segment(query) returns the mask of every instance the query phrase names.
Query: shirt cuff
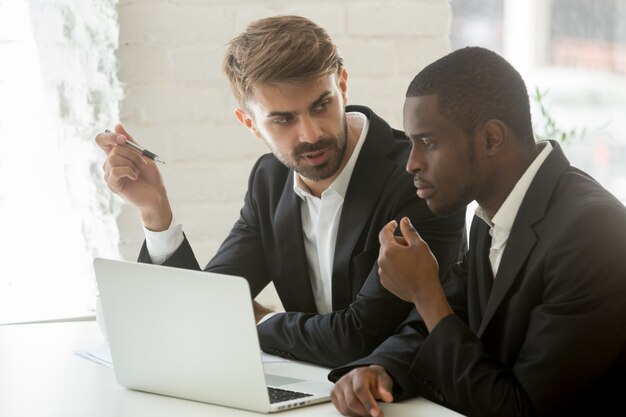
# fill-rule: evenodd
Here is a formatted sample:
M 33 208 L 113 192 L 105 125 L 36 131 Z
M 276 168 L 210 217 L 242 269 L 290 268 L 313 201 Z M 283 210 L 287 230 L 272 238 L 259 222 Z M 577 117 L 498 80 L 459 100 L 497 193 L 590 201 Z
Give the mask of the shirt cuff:
M 165 262 L 180 246 L 184 240 L 184 236 L 182 230 L 182 224 L 176 222 L 175 218 L 172 218 L 172 221 L 168 229 L 158 232 L 152 231 L 144 227 L 143 227 L 146 240 L 146 246 L 152 262 L 159 265 Z
M 271 312 L 273 313 L 269 313 L 261 318 L 257 324 L 257 326 L 268 320 L 270 318 L 280 313 L 278 312 Z

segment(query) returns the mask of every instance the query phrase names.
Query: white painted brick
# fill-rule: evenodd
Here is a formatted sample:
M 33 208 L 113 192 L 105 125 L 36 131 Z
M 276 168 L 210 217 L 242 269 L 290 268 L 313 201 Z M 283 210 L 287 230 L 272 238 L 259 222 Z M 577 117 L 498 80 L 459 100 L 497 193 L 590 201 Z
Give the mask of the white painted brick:
M 118 73 L 120 81 L 127 84 L 136 83 L 157 82 L 169 79 L 171 78 L 171 71 L 169 67 L 169 62 L 168 51 L 164 47 L 153 44 L 137 43 L 122 43 L 117 51 L 117 58 L 120 63 Z
M 451 49 L 451 45 L 448 36 L 439 36 L 431 38 L 422 38 L 417 42 L 414 40 L 406 40 L 402 39 L 397 41 L 397 68 L 400 74 L 405 74 L 411 76 L 411 80 L 422 68 L 447 54 Z
M 311 3 L 303 1 L 290 2 L 274 0 L 267 0 L 261 3 L 253 0 L 248 0 L 249 6 L 237 8 L 237 12 L 234 36 L 244 30 L 251 21 L 262 18 L 277 15 L 299 15 L 310 19 L 323 27 L 332 35 L 337 35 L 345 32 L 344 15 L 345 8 L 339 2 Z
M 185 45 L 197 43 L 223 45 L 233 32 L 235 10 L 231 7 L 211 7 L 178 5 L 165 3 L 152 5 L 134 4 L 130 5 L 122 4 L 118 7 L 120 15 L 120 38 L 125 42 L 153 42 L 158 44 L 175 45 Z
M 256 159 L 251 158 L 247 160 L 228 161 L 218 164 L 194 163 L 179 164 L 175 162 L 168 164 L 168 170 L 161 172 L 167 184 L 169 197 L 175 201 L 183 201 L 187 204 L 195 204 L 208 201 L 212 201 L 216 203 L 238 201 L 243 197 L 250 171 Z
M 119 3 L 121 5 L 136 5 L 134 4 L 141 5 L 150 5 L 172 3 L 172 0 L 120 0 Z M 202 1 L 206 4 L 206 0 Z M 197 1 L 201 1 L 203 0 L 199 0 Z
M 232 1 L 224 0 L 166 0 L 170 3 L 181 5 L 204 5 L 219 6 L 219 5 L 232 7 L 233 8 L 248 8 L 261 2 L 266 3 L 274 3 L 279 4 L 286 0 L 230 0 Z M 142 0 L 145 1 L 151 1 L 149 0 Z
M 236 14 L 235 23 L 232 34 L 229 36 L 229 40 L 245 30 L 249 23 L 255 20 L 275 15 L 278 12 L 264 4 L 260 6 L 258 2 L 253 5 L 237 9 Z
M 349 72 L 353 71 L 363 76 L 372 76 L 376 75 L 389 76 L 396 73 L 394 62 L 396 58 L 395 53 L 395 45 L 393 41 L 389 40 L 362 40 L 358 40 L 342 42 L 340 45 L 340 49 L 344 58 L 346 67 Z
M 293 6 L 287 8 L 286 13 L 302 16 L 306 17 L 325 29 L 333 38 L 339 36 L 344 35 L 346 31 L 345 22 L 345 7 L 338 2 L 329 3 L 331 2 L 322 3 L 318 2 L 304 3 L 295 2 Z
M 172 171 L 174 166 L 193 164 L 197 165 L 219 163 L 226 161 L 247 160 L 255 160 L 261 155 L 269 151 L 265 144 L 237 122 L 233 115 L 231 123 L 227 125 L 202 122 L 194 123 L 172 123 L 147 126 L 128 122 L 123 125 L 133 138 L 144 147 L 159 155 L 166 163 L 162 170 Z
M 205 265 L 215 253 L 220 244 L 224 240 L 234 224 L 239 217 L 239 212 L 243 205 L 243 192 L 239 201 L 235 201 L 230 203 L 218 203 L 210 201 L 198 204 L 187 204 L 183 206 L 175 208 L 176 218 L 179 222 L 183 224 L 183 229 L 195 249 L 197 245 L 214 245 L 215 249 L 211 251 L 204 251 L 196 250 L 195 252 Z
M 451 16 L 449 3 L 430 3 L 405 1 L 388 4 L 384 2 L 370 2 L 347 6 L 348 33 L 358 36 L 425 36 L 448 35 Z
M 125 202 L 120 214 L 116 218 L 119 229 L 125 231 L 121 237 L 121 243 L 142 242 L 144 238 L 144 234 L 140 217 L 136 208 Z M 140 248 L 137 247 L 137 254 Z
M 135 241 L 123 242 L 119 244 L 119 248 L 120 254 L 121 259 L 128 261 L 136 261 L 138 257 L 143 240 L 143 239 L 139 241 Z
M 395 77 L 376 77 L 357 75 L 353 76 L 349 75 L 348 82 L 348 100 L 349 104 L 353 104 L 374 105 L 377 99 L 393 97 L 392 89 L 394 88 L 394 83 Z
M 231 124 L 196 123 L 177 126 L 168 138 L 175 144 L 171 150 L 171 159 L 174 161 L 215 163 L 227 161 L 235 161 L 239 159 L 249 159 L 256 158 L 269 151 L 263 141 L 255 137 L 233 117 Z
M 397 78 L 353 77 L 349 80 L 349 103 L 366 105 L 372 109 L 393 127 L 397 128 L 401 127 L 402 108 L 404 100 L 404 93 L 406 86 L 399 90 Z
M 231 37 L 233 37 L 245 30 L 249 23 L 255 20 L 280 14 L 283 15 L 299 15 L 309 19 L 323 27 L 333 36 L 338 36 L 345 33 L 345 7 L 337 3 L 316 3 L 313 5 L 307 2 L 288 2 L 289 6 L 284 7 L 282 2 L 274 1 L 265 1 L 262 6 L 257 3 L 253 6 L 238 9 L 236 19 L 235 30 Z
M 225 80 L 222 76 L 222 63 L 225 50 L 225 46 L 194 46 L 190 47 L 176 49 L 171 51 L 169 57 L 172 70 L 172 77 L 175 82 L 181 82 L 185 83 L 190 82 L 194 83 L 199 82 L 220 82 Z
M 398 94 L 403 98 L 399 99 L 395 98 L 381 98 L 376 101 L 375 107 L 378 115 L 384 119 L 391 127 L 401 130 L 403 129 L 402 112 L 404 98 L 404 90 L 402 93 L 398 92 Z
M 219 97 L 221 93 L 219 88 L 207 86 L 182 86 L 167 84 L 157 88 L 153 85 L 141 85 L 133 86 L 129 85 L 126 89 L 126 97 L 121 108 L 121 115 L 124 120 L 140 123 L 146 123 L 150 121 L 157 121 L 162 122 L 175 121 L 179 122 L 184 121 L 193 122 L 204 119 L 209 116 L 211 109 L 220 104 Z

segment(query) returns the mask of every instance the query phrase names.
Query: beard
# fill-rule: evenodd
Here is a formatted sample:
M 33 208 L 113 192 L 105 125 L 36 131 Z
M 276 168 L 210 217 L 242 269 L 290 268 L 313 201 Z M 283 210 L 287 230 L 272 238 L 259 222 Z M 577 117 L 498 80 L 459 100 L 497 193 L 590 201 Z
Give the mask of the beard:
M 330 136 L 322 138 L 314 143 L 300 143 L 288 154 L 283 153 L 272 147 L 271 148 L 275 156 L 287 167 L 294 170 L 303 177 L 313 181 L 319 181 L 327 179 L 336 174 L 341 164 L 346 153 L 348 130 L 346 118 L 344 113 L 342 120 L 342 130 L 335 136 Z M 320 152 L 323 151 L 330 151 L 330 157 L 324 163 L 314 166 L 309 165 L 302 161 L 303 154 Z M 269 144 L 267 140 L 265 142 Z

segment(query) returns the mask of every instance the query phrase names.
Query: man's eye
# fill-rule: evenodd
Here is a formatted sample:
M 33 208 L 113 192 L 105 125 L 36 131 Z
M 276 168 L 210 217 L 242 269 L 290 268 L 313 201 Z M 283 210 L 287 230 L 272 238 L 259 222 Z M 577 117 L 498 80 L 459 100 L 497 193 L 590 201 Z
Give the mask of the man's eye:
M 281 118 L 276 118 L 272 120 L 273 123 L 277 125 L 285 125 L 291 122 L 293 118 L 289 117 L 279 117 Z
M 429 149 L 433 147 L 434 147 L 435 144 L 434 141 L 431 140 L 427 138 L 424 138 L 420 141 L 422 141 L 423 146 Z
M 324 101 L 315 106 L 315 110 L 320 111 L 325 110 L 329 105 L 329 101 L 327 100 Z

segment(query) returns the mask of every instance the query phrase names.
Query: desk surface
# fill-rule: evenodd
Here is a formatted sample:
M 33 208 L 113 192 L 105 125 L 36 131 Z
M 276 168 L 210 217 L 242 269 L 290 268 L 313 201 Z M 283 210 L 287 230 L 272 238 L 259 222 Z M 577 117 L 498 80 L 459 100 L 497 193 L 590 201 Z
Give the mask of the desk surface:
M 143 416 L 164 417 L 257 416 L 261 414 L 129 390 L 118 385 L 115 380 L 113 370 L 75 355 L 74 351 L 100 346 L 103 342 L 96 322 L 67 322 L 63 323 L 28 324 L 0 326 L 0 417 L 31 417 L 35 416 L 58 417 L 139 417 Z M 422 398 L 418 398 L 396 404 L 384 404 L 383 409 L 387 417 L 402 416 L 459 416 L 456 413 Z M 297 375 L 326 380 L 327 369 L 292 362 L 288 363 L 267 364 L 273 374 Z M 299 416 L 341 416 L 330 403 L 326 403 L 283 412 L 276 414 L 284 417 Z

